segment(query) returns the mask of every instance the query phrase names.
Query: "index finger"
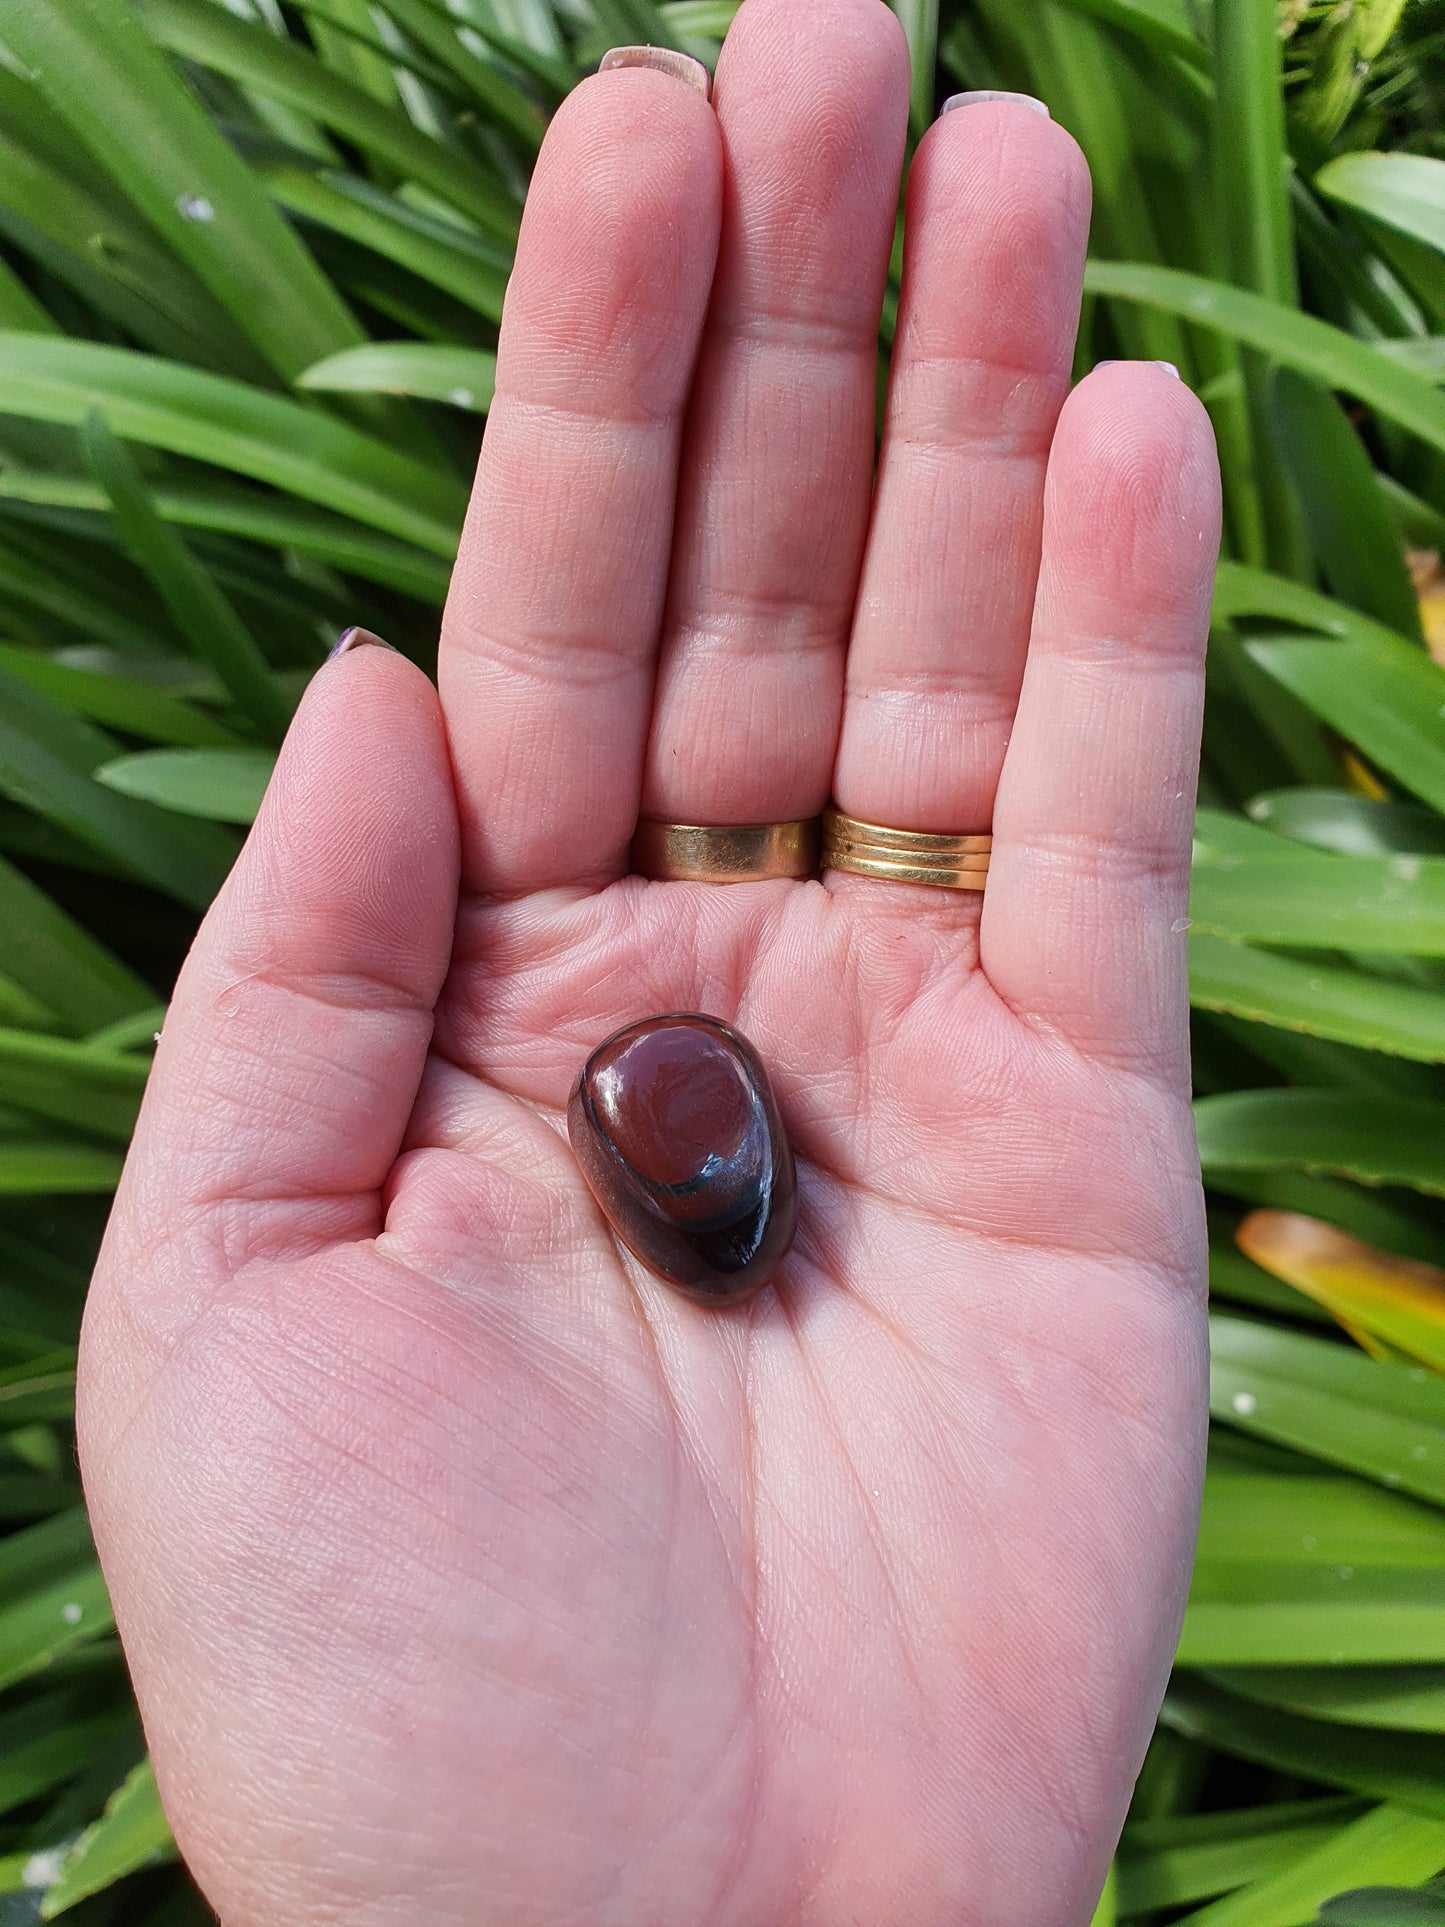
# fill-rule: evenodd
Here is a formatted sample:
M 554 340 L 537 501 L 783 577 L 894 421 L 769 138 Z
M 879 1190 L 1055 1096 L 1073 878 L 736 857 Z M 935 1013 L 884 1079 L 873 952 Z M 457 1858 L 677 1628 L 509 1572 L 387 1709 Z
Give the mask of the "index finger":
M 632 65 L 586 79 L 554 117 L 534 173 L 503 319 L 495 390 L 444 624 L 438 674 L 458 786 L 463 834 L 463 884 L 475 890 L 510 893 L 620 874 L 636 820 L 655 654 L 667 577 L 681 428 L 719 241 L 722 161 L 716 119 L 700 91 L 672 74 Z

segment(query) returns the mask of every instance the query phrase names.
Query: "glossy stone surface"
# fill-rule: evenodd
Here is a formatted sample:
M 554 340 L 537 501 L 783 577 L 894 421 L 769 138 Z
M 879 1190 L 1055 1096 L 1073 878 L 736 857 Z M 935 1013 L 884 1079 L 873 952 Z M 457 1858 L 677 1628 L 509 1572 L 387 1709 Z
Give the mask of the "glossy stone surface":
M 796 1223 L 796 1180 L 791 1151 L 765 1070 L 755 1050 L 731 1027 L 703 1015 L 676 1013 L 642 1020 L 610 1036 L 586 1061 L 569 1105 L 569 1136 L 580 1166 L 618 1238 L 650 1271 L 698 1303 L 723 1306 L 745 1298 L 771 1278 L 791 1243 Z

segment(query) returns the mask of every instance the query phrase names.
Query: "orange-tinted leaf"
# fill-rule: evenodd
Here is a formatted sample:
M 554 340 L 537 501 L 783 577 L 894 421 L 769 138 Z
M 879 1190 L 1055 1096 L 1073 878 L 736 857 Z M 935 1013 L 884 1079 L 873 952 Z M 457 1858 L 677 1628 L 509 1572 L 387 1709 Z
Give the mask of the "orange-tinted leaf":
M 1319 1302 L 1371 1354 L 1389 1347 L 1445 1372 L 1445 1269 L 1375 1249 L 1331 1224 L 1296 1213 L 1258 1209 L 1244 1218 L 1235 1235 L 1240 1249 L 1258 1266 Z

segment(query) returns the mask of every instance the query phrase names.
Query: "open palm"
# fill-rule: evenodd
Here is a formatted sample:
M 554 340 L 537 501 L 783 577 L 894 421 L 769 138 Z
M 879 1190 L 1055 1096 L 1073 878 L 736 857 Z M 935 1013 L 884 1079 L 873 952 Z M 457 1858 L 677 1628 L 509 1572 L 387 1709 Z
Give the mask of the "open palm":
M 1202 1212 L 1188 1111 L 1182 916 L 1217 486 L 1203 413 L 1167 369 L 1118 363 L 1067 394 L 1089 192 L 1070 138 L 1023 102 L 978 101 L 942 117 L 912 164 L 904 292 L 876 487 L 873 360 L 906 123 L 907 51 L 882 0 L 747 0 L 724 49 L 714 109 L 672 75 L 629 67 L 587 80 L 558 115 L 537 169 L 503 329 L 498 385 L 443 640 L 441 698 L 403 657 L 362 646 L 325 668 L 308 691 L 256 830 L 183 972 L 91 1301 L 82 1360 L 81 1443 L 97 1535 L 177 1838 L 226 1925 L 770 1923 L 1067 1927 L 1087 1921 L 1162 1687 L 1187 1575 L 1203 1433 Z M 677 1008 L 736 1021 L 770 1067 L 800 1166 L 800 1232 L 773 1288 L 715 1314 L 677 1298 L 618 1252 L 572 1161 L 561 1119 L 582 1059 L 620 1024 Z M 813 814 L 831 792 L 849 812 L 906 828 L 995 829 L 987 900 L 847 876 L 726 887 L 645 883 L 624 874 L 635 817 L 754 822 Z

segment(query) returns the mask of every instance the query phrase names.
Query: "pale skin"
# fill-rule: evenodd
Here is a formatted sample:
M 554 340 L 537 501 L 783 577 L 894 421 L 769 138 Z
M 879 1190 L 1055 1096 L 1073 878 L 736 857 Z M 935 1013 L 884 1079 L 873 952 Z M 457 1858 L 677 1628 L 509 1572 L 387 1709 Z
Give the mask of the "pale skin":
M 1203 1212 L 1188 1104 L 1184 907 L 1218 483 L 1204 411 L 1165 367 L 1118 363 L 1068 389 L 1090 194 L 1082 157 L 1062 129 L 1017 100 L 963 105 L 932 127 L 911 166 L 904 299 L 876 490 L 874 344 L 905 138 L 907 50 L 882 0 L 746 0 L 721 56 L 714 106 L 671 76 L 630 67 L 586 79 L 557 115 L 538 166 L 503 328 L 497 387 L 443 636 L 439 692 L 400 655 L 363 645 L 322 668 L 305 697 L 259 821 L 180 978 L 84 1326 L 79 1422 L 87 1491 L 166 1806 L 183 1852 L 226 1927 L 1081 1927 L 1089 1920 L 1163 1687 L 1188 1577 L 1204 1435 Z M 588 1051 L 626 1021 L 681 1008 L 735 1022 L 769 1064 L 800 1164 L 800 1231 L 775 1285 L 724 1313 L 687 1304 L 621 1254 L 574 1166 L 562 1121 Z M 806 816 L 832 795 L 852 814 L 902 827 L 995 831 L 985 898 L 846 876 L 730 887 L 644 882 L 625 874 L 636 815 L 735 822 Z

